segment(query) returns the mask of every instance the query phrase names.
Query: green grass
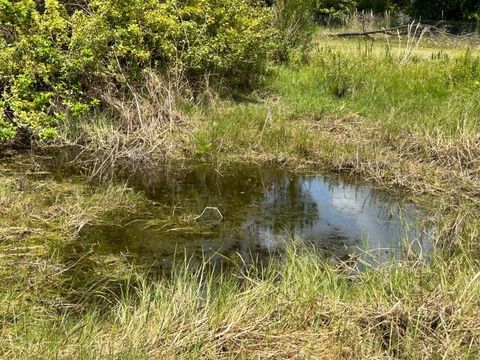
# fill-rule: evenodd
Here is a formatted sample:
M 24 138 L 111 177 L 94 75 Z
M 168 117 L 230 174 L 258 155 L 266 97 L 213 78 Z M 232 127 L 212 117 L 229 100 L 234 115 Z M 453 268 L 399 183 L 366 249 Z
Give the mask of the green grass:
M 469 51 L 465 51 L 460 57 L 444 60 L 428 60 L 414 59 L 405 64 L 389 55 L 377 55 L 356 45 L 356 41 L 350 41 L 351 48 L 338 50 L 330 46 L 325 46 L 312 54 L 309 62 L 305 65 L 276 67 L 268 82 L 267 86 L 273 97 L 265 104 L 242 105 L 220 106 L 218 118 L 214 118 L 214 130 L 220 133 L 211 135 L 220 138 L 236 138 L 240 147 L 251 144 L 261 130 L 266 118 L 268 109 L 272 111 L 274 122 L 287 122 L 291 126 L 294 119 L 308 118 L 324 122 L 333 117 L 347 116 L 355 114 L 393 134 L 406 130 L 420 134 L 442 132 L 451 136 L 459 136 L 465 133 L 478 131 L 480 124 L 480 60 Z M 248 131 L 244 137 L 239 132 L 242 128 Z M 265 138 L 276 138 L 274 134 Z
M 222 275 L 212 271 L 207 260 L 199 266 L 179 260 L 171 276 L 158 278 L 120 256 L 101 257 L 76 243 L 75 232 L 86 224 L 114 221 L 112 215 L 149 210 L 146 198 L 123 187 L 108 185 L 93 188 L 80 181 L 57 180 L 26 175 L 28 164 L 15 168 L 0 164 L 0 358 L 31 358 L 89 359 L 100 358 L 148 359 L 155 358 L 209 359 L 296 358 L 398 358 L 402 359 L 451 358 L 474 359 L 480 357 L 480 284 L 478 200 L 479 186 L 480 68 L 477 48 L 467 52 L 462 44 L 429 44 L 406 62 L 397 52 L 386 52 L 384 42 L 372 48 L 369 41 L 320 39 L 308 62 L 274 67 L 262 91 L 240 101 L 215 100 L 208 106 L 191 106 L 184 126 L 176 117 L 172 130 L 155 117 L 144 116 L 146 127 L 139 129 L 143 141 L 132 131 L 124 134 L 105 119 L 98 122 L 102 130 L 94 129 L 74 136 L 91 138 L 128 158 L 163 157 L 168 153 L 223 162 L 243 160 L 274 161 L 293 167 L 326 168 L 339 171 L 356 172 L 382 186 L 393 189 L 404 188 L 408 196 L 435 213 L 441 226 L 436 238 L 439 245 L 431 259 L 410 258 L 353 276 L 347 264 L 330 264 L 316 252 L 291 244 L 283 261 L 273 261 L 265 268 L 235 269 Z M 143 114 L 158 114 L 153 104 Z M 165 217 L 165 221 L 174 222 L 183 220 Z M 439 48 L 446 55 L 437 57 Z M 142 157 L 131 150 L 131 143 Z
M 460 58 L 450 61 L 435 60 L 414 62 L 403 64 L 387 57 L 378 57 L 359 51 L 344 52 L 333 50 L 323 50 L 313 56 L 313 61 L 299 69 L 279 68 L 275 74 L 272 87 L 287 103 L 296 116 L 314 113 L 319 117 L 325 114 L 345 115 L 355 113 L 372 122 L 379 122 L 382 127 L 395 132 L 407 129 L 414 131 L 444 131 L 455 136 L 458 132 L 479 130 L 480 96 L 480 62 L 468 52 Z
M 321 46 L 311 53 L 308 62 L 273 68 L 262 92 L 240 103 L 232 101 L 216 101 L 207 110 L 201 109 L 196 114 L 197 127 L 194 133 L 194 156 L 222 162 L 241 159 L 260 161 L 274 161 L 293 166 L 318 167 L 356 172 L 387 187 L 405 187 L 417 194 L 426 193 L 471 197 L 480 189 L 476 177 L 480 172 L 479 164 L 475 160 L 479 154 L 477 143 L 480 130 L 480 61 L 475 49 L 444 49 L 446 53 L 454 51 L 450 56 L 440 58 L 412 56 L 407 60 L 392 53 L 372 51 L 368 40 L 344 40 L 344 47 L 336 48 L 337 40 L 323 39 Z

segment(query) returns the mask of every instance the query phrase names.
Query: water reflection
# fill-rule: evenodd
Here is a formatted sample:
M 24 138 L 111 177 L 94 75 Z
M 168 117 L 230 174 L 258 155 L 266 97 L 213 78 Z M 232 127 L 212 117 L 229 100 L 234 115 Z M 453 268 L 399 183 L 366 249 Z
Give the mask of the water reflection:
M 199 227 L 148 227 L 143 220 L 149 217 L 144 214 L 138 214 L 137 220 L 121 227 L 103 226 L 86 229 L 83 239 L 97 244 L 98 251 L 111 252 L 128 252 L 133 255 L 154 258 L 166 262 L 174 253 L 186 250 L 189 254 L 204 252 L 220 259 L 223 255 L 240 254 L 246 261 L 251 258 L 268 258 L 270 254 L 281 251 L 285 244 L 294 237 L 310 243 L 330 256 L 343 258 L 353 253 L 369 252 L 369 262 L 379 262 L 401 257 L 414 244 L 415 250 L 429 253 L 432 249 L 428 230 L 422 225 L 423 215 L 410 204 L 403 204 L 396 198 L 374 190 L 370 186 L 337 177 L 319 176 L 299 176 L 282 169 L 243 165 L 218 170 L 212 165 L 199 164 L 192 166 L 164 166 L 151 171 L 119 175 L 128 178 L 129 185 L 145 192 L 148 197 L 160 204 L 168 204 L 167 210 L 173 214 L 200 213 L 207 207 L 217 207 L 223 216 L 222 222 L 201 218 Z M 165 208 L 152 217 L 166 216 Z

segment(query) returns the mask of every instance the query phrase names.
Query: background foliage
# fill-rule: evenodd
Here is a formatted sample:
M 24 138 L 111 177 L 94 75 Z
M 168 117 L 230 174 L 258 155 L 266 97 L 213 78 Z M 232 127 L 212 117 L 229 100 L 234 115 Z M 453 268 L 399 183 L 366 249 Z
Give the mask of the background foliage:
M 480 19 L 480 3 L 475 0 L 437 0 L 433 1 L 387 0 L 76 0 L 0 0 L 0 141 L 12 139 L 18 132 L 44 139 L 56 138 L 58 126 L 63 123 L 75 123 L 76 119 L 93 108 L 101 105 L 100 96 L 106 87 L 120 91 L 142 81 L 142 73 L 152 71 L 167 77 L 173 75 L 194 86 L 207 78 L 219 79 L 228 89 L 252 84 L 262 76 L 273 53 L 276 60 L 287 61 L 307 48 L 315 30 L 314 17 L 347 18 L 359 10 L 388 11 L 403 11 L 417 18 L 432 19 Z
M 244 0 L 189 0 L 185 1 L 167 0 L 87 0 L 74 3 L 68 1 L 0 0 L 0 140 L 11 139 L 20 129 L 46 139 L 56 138 L 58 124 L 72 120 L 100 103 L 98 94 L 106 84 L 122 88 L 138 80 L 140 72 L 150 69 L 166 74 L 179 74 L 193 82 L 207 75 L 221 78 L 231 86 L 245 85 L 253 81 L 264 71 L 268 55 L 273 46 L 274 37 L 269 10 L 252 1 Z
M 407 9 L 413 16 L 431 19 L 465 20 L 472 19 L 479 19 L 478 16 L 480 13 L 480 2 L 477 0 L 433 0 L 429 1 L 421 0 L 415 0 L 411 3 L 404 4 Z
M 397 11 L 402 11 L 416 18 L 433 19 L 464 20 L 479 20 L 480 10 L 480 2 L 477 0 L 316 0 L 316 10 L 320 13 L 326 13 L 335 15 L 340 17 L 351 12 L 355 9 L 360 11 L 367 10 L 373 10 L 374 12 Z

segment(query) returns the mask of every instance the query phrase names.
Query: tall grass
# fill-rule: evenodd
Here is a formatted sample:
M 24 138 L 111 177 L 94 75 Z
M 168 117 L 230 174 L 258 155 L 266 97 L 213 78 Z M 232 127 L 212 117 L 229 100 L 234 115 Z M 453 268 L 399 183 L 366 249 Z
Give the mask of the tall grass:
M 348 51 L 339 51 L 328 48 L 320 49 L 309 64 L 299 69 L 284 67 L 277 70 L 272 86 L 298 115 L 308 115 L 315 112 L 345 115 L 352 113 L 358 113 L 364 118 L 377 123 L 389 130 L 399 131 L 405 129 L 428 131 L 444 131 L 453 135 L 461 134 L 464 130 L 477 131 L 479 125 L 478 121 L 480 88 L 478 73 L 478 60 L 467 51 L 462 57 L 452 60 L 422 60 L 418 59 L 407 64 L 388 53 L 383 57 L 372 54 L 367 49 L 353 47 Z
M 32 353 L 39 358 L 120 358 L 139 359 L 162 358 L 361 358 L 437 358 L 446 355 L 450 358 L 474 358 L 480 355 L 480 339 L 478 335 L 478 310 L 480 294 L 478 260 L 466 253 L 448 259 L 435 255 L 430 264 L 406 261 L 384 269 L 373 269 L 352 278 L 344 267 L 331 267 L 314 251 L 292 245 L 281 261 L 273 261 L 260 271 L 252 268 L 232 274 L 212 272 L 207 263 L 193 268 L 188 263 L 180 263 L 170 278 L 150 279 L 144 273 L 131 269 L 123 273 L 123 280 L 107 287 L 97 286 L 83 294 L 84 304 L 81 312 L 67 310 L 57 313 L 46 307 L 14 308 L 16 316 L 4 324 L 0 342 L 3 358 L 31 358 Z

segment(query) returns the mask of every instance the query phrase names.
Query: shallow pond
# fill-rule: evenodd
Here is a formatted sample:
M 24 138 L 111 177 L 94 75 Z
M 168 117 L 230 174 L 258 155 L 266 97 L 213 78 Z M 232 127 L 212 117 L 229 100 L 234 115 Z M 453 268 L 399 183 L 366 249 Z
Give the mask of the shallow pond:
M 245 263 L 255 259 L 267 259 L 272 254 L 280 252 L 289 241 L 301 241 L 311 244 L 333 259 L 344 259 L 359 255 L 372 264 L 377 264 L 416 252 L 427 254 L 432 251 L 431 232 L 426 224 L 426 216 L 411 204 L 403 203 L 399 198 L 376 190 L 370 185 L 348 178 L 331 175 L 298 175 L 278 167 L 239 165 L 217 168 L 210 164 L 177 165 L 161 166 L 153 170 L 124 175 L 128 186 L 141 191 L 158 204 L 157 210 L 145 214 L 139 213 L 122 226 L 103 225 L 84 228 L 80 236 L 86 243 L 95 244 L 96 251 L 103 253 L 124 253 L 131 257 L 155 259 L 159 265 L 170 261 L 174 254 L 205 255 L 213 262 L 222 262 L 224 258 L 239 255 Z

